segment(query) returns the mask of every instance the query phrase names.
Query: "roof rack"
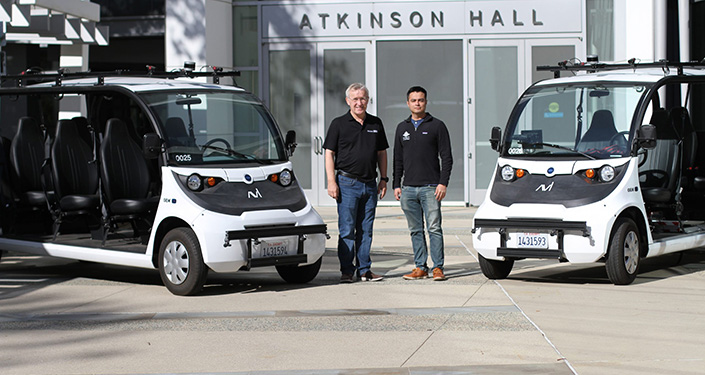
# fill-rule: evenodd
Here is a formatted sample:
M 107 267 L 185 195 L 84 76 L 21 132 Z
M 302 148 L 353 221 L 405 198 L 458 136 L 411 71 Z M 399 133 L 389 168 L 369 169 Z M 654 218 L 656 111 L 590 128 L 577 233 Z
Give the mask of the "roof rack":
M 575 63 L 571 60 L 560 61 L 557 66 L 537 66 L 537 71 L 552 71 L 554 74 L 554 78 L 559 78 L 562 71 L 584 71 L 591 73 L 602 71 L 606 71 L 626 69 L 662 68 L 664 74 L 668 74 L 673 67 L 677 70 L 678 75 L 683 75 L 683 68 L 698 68 L 705 69 L 705 62 L 670 62 L 666 60 L 659 60 L 658 62 L 642 63 L 638 63 L 636 58 L 629 59 L 626 63 L 606 63 L 597 61 L 597 57 L 593 55 L 588 56 L 588 61 Z
M 208 66 L 209 71 L 194 71 L 196 63 L 186 62 L 183 68 L 169 72 L 156 72 L 154 66 L 146 65 L 147 71 L 143 72 L 139 72 L 124 70 L 120 70 L 101 72 L 93 72 L 89 71 L 81 72 L 70 72 L 65 69 L 59 69 L 55 72 L 47 73 L 42 72 L 35 69 L 29 69 L 17 75 L 6 75 L 0 76 L 0 82 L 16 81 L 17 87 L 22 87 L 29 82 L 37 83 L 51 81 L 55 81 L 55 86 L 62 86 L 63 79 L 78 78 L 97 78 L 96 85 L 104 85 L 104 81 L 106 77 L 144 77 L 174 79 L 181 78 L 212 77 L 214 84 L 219 84 L 221 77 L 235 77 L 240 76 L 240 71 L 224 71 L 222 67 Z M 236 81 L 232 81 L 236 86 Z

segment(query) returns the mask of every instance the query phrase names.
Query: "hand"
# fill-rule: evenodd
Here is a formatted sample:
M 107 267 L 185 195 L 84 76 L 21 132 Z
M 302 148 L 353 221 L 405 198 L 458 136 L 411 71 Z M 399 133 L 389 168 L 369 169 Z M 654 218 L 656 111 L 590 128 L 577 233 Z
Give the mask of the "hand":
M 327 189 L 328 195 L 337 201 L 338 200 L 340 195 L 340 191 L 338 186 L 335 181 L 330 182 L 329 180 Z
M 440 184 L 436 186 L 435 195 L 435 197 L 437 201 L 441 201 L 446 195 L 447 186 Z
M 400 188 L 395 188 L 394 190 L 394 194 L 397 201 L 399 201 L 401 197 L 402 193 L 402 189 Z
M 380 181 L 378 185 L 378 192 L 380 196 L 379 199 L 383 199 L 386 194 L 387 187 L 387 183 L 385 181 L 381 180 Z

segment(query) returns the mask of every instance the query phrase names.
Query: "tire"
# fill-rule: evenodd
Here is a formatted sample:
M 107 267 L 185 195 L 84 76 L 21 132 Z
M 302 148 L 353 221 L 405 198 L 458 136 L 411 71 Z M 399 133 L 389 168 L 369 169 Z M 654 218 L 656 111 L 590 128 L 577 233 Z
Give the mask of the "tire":
M 188 228 L 183 227 L 173 229 L 166 234 L 161 243 L 158 256 L 159 262 L 159 270 L 161 278 L 164 284 L 171 293 L 184 296 L 193 295 L 200 292 L 206 280 L 208 269 L 204 263 L 199 242 L 194 232 Z
M 478 253 L 478 260 L 483 274 L 489 279 L 495 280 L 496 279 L 505 279 L 510 273 L 513 267 L 514 260 L 506 260 L 502 261 L 494 260 L 487 259 Z
M 632 283 L 635 279 L 637 275 L 640 262 L 640 253 L 639 232 L 637 227 L 633 220 L 622 218 L 616 221 L 611 235 L 606 262 L 606 269 L 609 280 L 616 285 L 627 285 Z
M 276 269 L 282 279 L 291 284 L 298 284 L 307 283 L 313 280 L 317 275 L 320 269 L 322 262 L 322 257 L 315 262 L 309 265 L 301 266 L 292 265 L 282 266 L 276 266 Z

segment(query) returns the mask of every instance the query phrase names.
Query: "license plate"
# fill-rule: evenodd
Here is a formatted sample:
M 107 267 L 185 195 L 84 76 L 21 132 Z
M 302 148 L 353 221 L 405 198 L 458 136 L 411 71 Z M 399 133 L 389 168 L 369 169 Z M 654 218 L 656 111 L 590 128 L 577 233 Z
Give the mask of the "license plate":
M 254 244 L 252 254 L 253 258 L 261 258 L 285 256 L 289 255 L 293 255 L 297 252 L 296 246 L 296 242 L 291 240 L 291 238 L 280 238 L 274 239 L 260 240 L 259 244 Z
M 548 234 L 542 233 L 515 233 L 516 241 L 515 245 L 519 248 L 535 248 L 548 249 Z

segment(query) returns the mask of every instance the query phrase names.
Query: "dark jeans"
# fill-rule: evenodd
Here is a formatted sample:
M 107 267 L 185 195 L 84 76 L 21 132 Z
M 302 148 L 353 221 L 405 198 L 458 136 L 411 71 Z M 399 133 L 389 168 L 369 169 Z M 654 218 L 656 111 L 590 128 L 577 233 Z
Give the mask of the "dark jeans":
M 340 198 L 338 202 L 338 228 L 339 232 L 338 251 L 341 273 L 346 274 L 355 274 L 356 267 L 353 263 L 357 252 L 358 268 L 359 274 L 365 274 L 371 266 L 370 252 L 377 199 L 377 185 L 375 180 L 365 183 L 338 174 L 337 181 L 340 191 Z

